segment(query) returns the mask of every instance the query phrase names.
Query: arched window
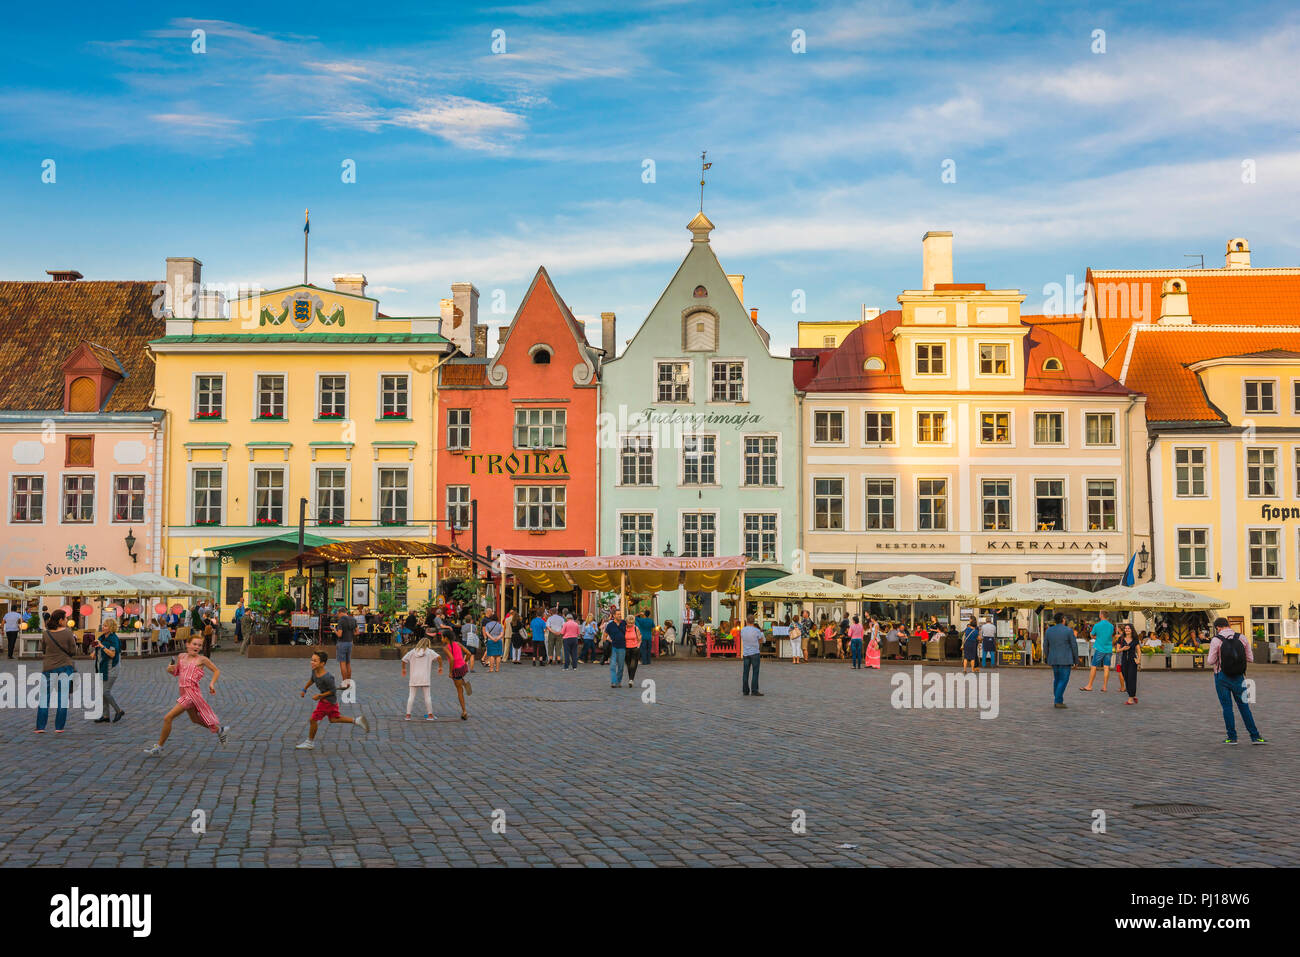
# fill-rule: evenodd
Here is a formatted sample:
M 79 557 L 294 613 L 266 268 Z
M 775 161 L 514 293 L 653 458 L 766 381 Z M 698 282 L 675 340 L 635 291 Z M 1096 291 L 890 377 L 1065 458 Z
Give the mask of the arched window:
M 531 359 L 534 364 L 550 364 L 552 355 L 550 348 L 548 346 L 539 344 L 534 346 L 530 351 Z
M 707 288 L 702 285 L 700 285 L 694 288 L 693 294 L 694 298 L 704 298 L 708 296 Z
M 1063 371 L 1063 364 L 1060 358 L 1056 357 L 1050 357 L 1045 359 L 1042 365 L 1043 372 L 1059 372 Z
M 883 359 L 877 356 L 872 356 L 865 360 L 864 365 L 864 370 L 869 372 L 878 371 L 884 371 L 885 365 Z
M 69 403 L 68 412 L 98 412 L 98 389 L 94 380 L 86 376 L 79 376 L 72 381 L 69 388 Z
M 687 351 L 712 351 L 717 349 L 717 318 L 711 312 L 697 311 L 683 318 L 683 348 Z

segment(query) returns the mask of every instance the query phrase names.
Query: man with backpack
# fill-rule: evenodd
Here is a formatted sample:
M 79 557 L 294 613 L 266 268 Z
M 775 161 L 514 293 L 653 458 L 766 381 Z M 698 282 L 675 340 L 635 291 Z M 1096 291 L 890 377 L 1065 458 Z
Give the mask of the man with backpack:
M 1262 745 L 1267 743 L 1256 727 L 1249 704 L 1244 700 L 1244 677 L 1248 662 L 1253 662 L 1253 652 L 1249 643 L 1239 634 L 1233 631 L 1226 618 L 1220 617 L 1215 620 L 1216 633 L 1211 640 L 1206 662 L 1214 671 L 1215 689 L 1222 707 L 1227 736 L 1224 744 L 1238 744 L 1233 708 L 1234 699 L 1253 744 Z

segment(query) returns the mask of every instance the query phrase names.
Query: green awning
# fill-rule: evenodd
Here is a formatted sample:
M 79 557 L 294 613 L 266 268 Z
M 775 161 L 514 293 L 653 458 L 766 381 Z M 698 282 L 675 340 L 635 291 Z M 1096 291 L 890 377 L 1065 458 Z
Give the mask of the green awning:
M 747 568 L 745 574 L 745 586 L 746 590 L 787 576 L 791 573 L 781 568 L 761 567 Z
M 286 531 L 280 535 L 234 543 L 208 549 L 213 552 L 226 555 L 236 555 L 252 551 L 290 547 L 296 549 L 298 541 L 297 531 Z M 334 544 L 335 540 L 305 532 L 303 537 L 304 547 L 311 548 L 328 544 Z

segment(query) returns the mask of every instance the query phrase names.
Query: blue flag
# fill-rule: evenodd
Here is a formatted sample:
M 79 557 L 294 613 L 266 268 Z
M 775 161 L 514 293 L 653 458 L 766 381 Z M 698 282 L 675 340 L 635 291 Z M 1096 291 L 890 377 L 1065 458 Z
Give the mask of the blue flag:
M 1136 553 L 1134 553 L 1129 562 L 1123 579 L 1122 584 L 1127 587 L 1132 587 L 1135 583 L 1134 567 L 1136 558 Z

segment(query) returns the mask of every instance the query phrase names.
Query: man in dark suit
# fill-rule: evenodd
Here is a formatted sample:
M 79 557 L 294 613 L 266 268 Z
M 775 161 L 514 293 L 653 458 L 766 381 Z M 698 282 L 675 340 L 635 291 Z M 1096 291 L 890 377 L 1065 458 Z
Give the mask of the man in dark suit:
M 1054 616 L 1054 624 L 1045 631 L 1044 660 L 1053 669 L 1053 690 L 1056 708 L 1066 708 L 1063 698 L 1077 653 L 1077 640 L 1074 631 L 1064 624 L 1064 615 L 1058 611 Z

